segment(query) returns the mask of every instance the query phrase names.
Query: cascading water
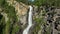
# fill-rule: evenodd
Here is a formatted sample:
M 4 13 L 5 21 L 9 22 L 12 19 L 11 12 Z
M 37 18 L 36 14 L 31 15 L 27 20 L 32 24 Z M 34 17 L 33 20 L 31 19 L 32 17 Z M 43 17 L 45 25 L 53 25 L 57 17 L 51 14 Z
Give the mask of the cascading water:
M 32 25 L 32 13 L 33 7 L 31 6 L 29 6 L 30 10 L 29 8 L 29 15 L 28 20 L 28 24 L 27 28 L 23 31 L 23 34 L 28 34 L 29 30 Z

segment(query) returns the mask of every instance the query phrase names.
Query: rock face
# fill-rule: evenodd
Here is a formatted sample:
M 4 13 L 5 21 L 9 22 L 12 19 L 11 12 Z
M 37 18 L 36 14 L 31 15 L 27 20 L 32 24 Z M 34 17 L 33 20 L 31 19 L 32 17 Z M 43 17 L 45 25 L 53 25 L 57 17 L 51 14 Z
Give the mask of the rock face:
M 57 31 L 53 31 L 58 33 L 57 34 L 59 33 L 60 33 L 60 9 L 57 9 L 55 10 L 56 14 L 54 20 L 55 18 L 55 22 L 57 26 L 54 26 L 58 29 L 54 29 Z M 55 34 L 56 34 L 56 33 L 53 33 Z
M 8 0 L 7 3 L 8 1 L 9 5 L 11 5 L 15 8 L 16 14 L 18 18 L 19 23 L 17 24 L 22 25 L 20 26 L 24 29 L 26 27 L 28 20 L 28 9 L 29 9 L 28 5 L 26 5 L 20 2 L 19 4 L 17 1 L 13 0 Z M 39 7 L 39 11 L 37 6 L 32 6 L 34 7 L 33 12 L 33 20 L 36 18 L 41 18 L 39 17 L 43 18 L 42 17 L 43 12 L 44 11 L 46 10 L 44 8 L 43 10 L 43 11 L 42 11 Z M 56 22 L 57 15 L 60 16 L 59 12 L 60 14 L 60 9 L 56 10 L 57 12 L 55 15 L 55 17 L 53 17 Z M 34 34 L 32 33 L 31 33 L 35 26 L 33 24 L 32 28 L 31 28 L 29 33 Z M 60 32 L 55 29 L 52 30 L 54 30 L 54 34 L 58 34 L 56 33 Z M 38 33 L 35 34 L 41 34 L 42 28 L 42 26 Z M 60 25 L 59 25 L 57 27 L 60 31 Z M 49 13 L 52 12 L 51 10 Z M 37 24 L 36 26 L 38 27 Z M 43 15 L 43 17 L 44 17 L 44 16 Z M 34 24 L 34 21 L 33 22 Z M 48 26 L 47 25 L 47 27 L 48 27 Z M 54 25 L 54 27 L 55 27 L 55 26 Z
M 11 6 L 15 7 L 15 11 L 18 13 L 16 14 L 21 25 L 24 26 L 25 26 L 25 25 L 27 22 L 27 15 L 28 9 L 28 5 L 26 5 L 20 2 L 19 4 L 17 1 L 13 0 L 8 0 L 7 3 L 8 1 L 9 5 L 13 5 Z
M 44 7 L 38 7 L 38 6 L 35 6 L 33 5 L 33 26 L 30 28 L 29 34 L 44 34 L 49 31 L 49 33 L 51 34 L 51 32 L 53 28 L 53 32 L 52 32 L 53 34 L 58 34 L 59 33 L 60 34 L 60 9 L 57 9 L 55 10 L 56 14 L 53 16 L 53 18 L 51 19 L 52 16 L 49 13 L 51 13 L 51 14 L 54 12 L 50 11 L 48 12 L 48 15 L 44 15 L 44 13 L 47 14 L 45 13 L 46 7 L 44 6 Z M 18 25 L 21 29 L 19 29 L 19 31 L 17 32 L 17 34 L 22 34 L 23 30 L 26 28 L 27 25 L 28 25 L 28 13 L 29 13 L 29 8 L 28 5 L 26 5 L 25 4 L 21 2 L 20 3 L 14 0 L 7 0 L 7 2 L 9 6 L 13 6 L 15 8 L 16 14 L 18 19 L 17 21 Z M 3 12 L 1 13 L 5 19 L 6 22 L 9 20 L 9 18 L 7 17 L 9 15 Z M 52 22 L 46 24 L 45 21 L 47 21 L 46 19 L 48 19 L 48 20 L 52 20 Z M 0 9 L 0 11 L 2 11 L 2 9 Z M 10 19 L 10 21 L 12 21 L 12 19 Z M 48 15 L 50 15 L 49 17 Z M 55 22 L 53 23 L 53 21 Z M 43 19 L 46 18 L 46 19 Z M 50 7 L 50 8 L 52 8 Z M 56 26 L 56 25 L 58 25 Z M 55 27 L 57 27 L 55 28 Z M 50 9 L 49 9 L 50 10 Z M 46 17 L 45 16 L 46 16 Z M 14 18 L 15 19 L 15 18 Z M 48 18 L 49 18 L 49 19 Z M 14 24 L 15 25 L 15 24 Z M 8 27 L 9 27 L 9 26 Z M 51 27 L 51 28 L 50 27 Z M 50 28 L 50 29 L 49 28 Z M 6 29 L 7 30 L 7 29 Z M 48 29 L 49 29 L 49 30 Z M 45 32 L 44 31 L 45 31 Z M 43 33 L 44 32 L 44 33 Z
M 57 34 L 60 33 L 59 29 L 60 30 L 60 9 L 55 9 L 55 11 L 54 12 L 55 12 L 55 14 L 53 12 L 54 16 L 53 17 L 54 20 L 52 21 L 52 26 L 51 25 L 52 29 L 53 29 L 52 34 Z M 53 27 L 52 27 L 53 26 Z
M 24 25 L 28 22 L 26 21 L 27 19 L 27 15 L 28 7 L 25 7 L 27 6 L 23 4 L 19 4 L 17 3 L 15 7 L 15 8 L 17 12 L 17 14 L 19 18 L 18 18 L 23 25 Z
M 28 11 L 29 13 L 28 9 L 29 9 L 28 5 L 26 5 L 20 2 L 19 4 L 18 2 L 14 0 L 13 1 L 11 0 L 6 1 L 10 4 L 8 5 L 12 5 L 14 7 L 17 14 L 16 14 L 18 18 L 19 23 L 17 24 L 22 25 L 19 27 L 22 27 L 23 31 L 26 26 L 28 21 Z M 37 6 L 32 6 L 34 7 L 33 14 L 33 20 L 35 16 L 37 19 L 39 17 L 36 15 L 38 15 L 37 11 L 37 9 L 38 11 Z M 35 25 L 33 25 L 31 30 L 33 30 L 33 26 Z M 18 32 L 19 33 L 22 31 Z M 36 16 L 37 16 L 38 17 L 36 17 Z M 34 23 L 34 22 L 33 21 L 33 23 Z

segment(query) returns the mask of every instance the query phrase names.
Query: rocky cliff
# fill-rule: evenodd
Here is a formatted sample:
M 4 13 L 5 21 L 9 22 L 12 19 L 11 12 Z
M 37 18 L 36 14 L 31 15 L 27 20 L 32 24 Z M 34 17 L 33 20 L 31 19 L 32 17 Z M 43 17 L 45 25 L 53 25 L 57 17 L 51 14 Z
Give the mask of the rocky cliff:
M 25 5 L 27 4 L 20 2 L 15 1 L 17 0 L 6 0 L 5 4 L 3 0 L 3 4 L 5 5 L 0 6 L 0 23 L 1 21 L 0 25 L 1 27 L 0 29 L 3 33 L 0 34 L 22 34 L 23 30 L 27 27 L 28 23 L 28 17 L 29 9 L 29 5 Z M 49 6 L 38 6 L 32 5 L 33 9 L 33 26 L 30 28 L 29 33 L 30 34 L 52 34 L 50 33 L 56 34 L 60 33 L 60 25 L 59 20 L 60 22 L 59 18 L 60 20 L 60 9 L 53 8 L 48 5 Z M 55 13 L 54 14 L 54 12 L 55 12 Z

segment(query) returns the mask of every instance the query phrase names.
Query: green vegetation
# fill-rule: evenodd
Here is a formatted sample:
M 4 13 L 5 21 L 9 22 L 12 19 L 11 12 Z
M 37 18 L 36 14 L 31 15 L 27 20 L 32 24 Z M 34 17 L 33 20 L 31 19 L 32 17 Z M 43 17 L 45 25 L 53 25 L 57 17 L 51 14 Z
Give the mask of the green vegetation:
M 16 1 L 25 3 L 26 4 L 31 4 L 39 6 L 44 5 L 48 5 L 52 6 L 53 5 L 57 7 L 60 7 L 60 0 L 35 0 L 34 2 L 30 2 L 27 0 L 16 0 Z
M 0 0 L 0 6 L 2 9 L 1 13 L 2 12 L 3 12 L 7 14 L 8 20 L 6 23 L 5 18 L 6 17 L 2 17 L 2 19 L 0 19 L 0 34 L 16 34 L 14 33 L 18 32 L 19 28 L 18 24 L 17 26 L 18 20 L 16 14 L 15 8 L 11 6 L 9 6 L 7 2 L 5 1 L 7 0 Z
M 9 6 L 7 2 L 5 1 L 7 0 L 0 0 L 0 7 L 2 10 L 0 13 L 0 34 L 14 34 L 19 31 L 20 28 L 17 23 L 18 23 L 18 21 L 15 9 L 13 6 Z M 51 6 L 60 7 L 60 0 L 36 0 L 33 2 L 31 2 L 27 0 L 16 0 L 16 1 L 25 3 L 25 4 L 29 5 L 33 4 L 31 5 L 35 5 L 39 7 L 42 6 L 46 6 L 47 5 Z M 41 25 L 46 25 L 46 21 L 44 20 L 44 16 L 46 12 L 44 10 L 43 14 L 40 13 L 39 15 L 43 17 L 35 18 L 34 21 L 36 21 L 36 26 L 34 30 L 33 31 L 34 34 L 37 34 L 40 29 L 41 31 Z M 8 20 L 6 23 L 5 18 L 2 14 L 1 16 L 1 12 L 3 12 L 7 14 Z M 49 28 L 51 27 L 47 27 L 47 29 L 46 27 L 47 33 L 45 34 L 51 34 L 47 31 L 51 31 L 50 30 Z
M 45 22 L 44 17 L 46 13 L 45 11 L 42 11 L 42 15 L 40 11 L 40 13 L 39 15 L 40 15 L 39 17 L 34 19 L 35 22 L 36 20 L 36 25 L 33 31 L 34 34 L 36 34 L 41 30 L 43 29 L 41 27 L 46 24 L 46 20 Z

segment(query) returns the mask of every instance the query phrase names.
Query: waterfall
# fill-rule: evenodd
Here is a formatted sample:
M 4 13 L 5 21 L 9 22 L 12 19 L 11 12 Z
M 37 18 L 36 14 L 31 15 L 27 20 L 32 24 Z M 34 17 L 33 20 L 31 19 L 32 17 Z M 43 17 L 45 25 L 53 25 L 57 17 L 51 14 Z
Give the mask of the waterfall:
M 33 7 L 31 6 L 29 6 L 30 10 L 29 8 L 29 15 L 28 20 L 28 24 L 27 28 L 23 31 L 23 34 L 28 34 L 30 27 L 31 29 L 32 23 L 32 13 Z

